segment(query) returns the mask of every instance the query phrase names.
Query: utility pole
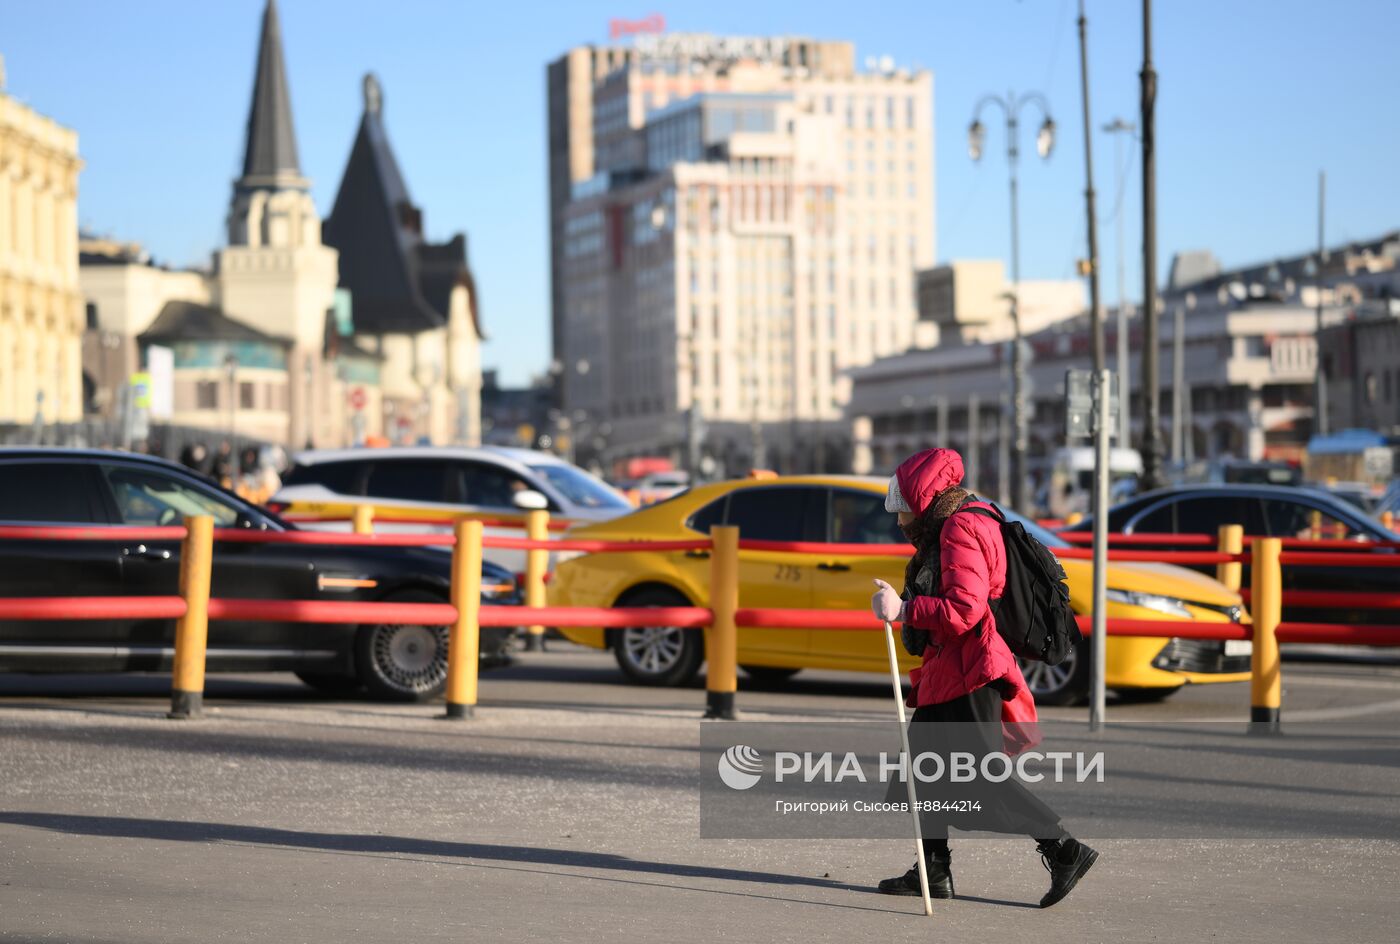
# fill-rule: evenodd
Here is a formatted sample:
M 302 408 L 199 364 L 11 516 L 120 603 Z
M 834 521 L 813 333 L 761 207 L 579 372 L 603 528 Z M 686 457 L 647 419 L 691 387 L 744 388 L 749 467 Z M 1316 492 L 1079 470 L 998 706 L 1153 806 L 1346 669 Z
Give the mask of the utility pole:
M 1131 387 L 1130 380 L 1129 348 L 1130 332 L 1128 320 L 1128 303 L 1126 297 L 1126 274 L 1122 195 L 1123 183 L 1119 176 L 1123 173 L 1122 149 L 1124 136 L 1133 137 L 1136 133 L 1136 125 L 1117 117 L 1101 129 L 1114 135 L 1115 152 L 1115 193 L 1119 196 L 1115 218 L 1117 253 L 1117 327 L 1116 366 L 1120 399 L 1119 424 L 1119 445 L 1127 449 L 1131 443 L 1131 413 L 1129 409 Z
M 1325 205 L 1325 170 L 1319 172 L 1318 210 L 1318 245 L 1316 267 L 1315 301 L 1316 321 L 1315 329 L 1316 369 L 1314 400 L 1315 417 L 1314 428 L 1317 435 L 1325 435 L 1329 433 L 1327 389 L 1327 379 L 1324 367 L 1321 348 L 1323 327 L 1323 269 L 1327 256 L 1324 239 Z
M 1144 325 L 1142 383 L 1144 426 L 1141 438 L 1145 491 L 1163 486 L 1160 424 L 1157 290 L 1156 281 L 1155 106 L 1157 88 L 1157 75 L 1152 62 L 1151 39 L 1151 0 L 1143 0 L 1143 66 L 1140 74 L 1141 96 L 1143 217 L 1143 303 Z
M 1110 374 L 1105 368 L 1104 332 L 1099 286 L 1099 265 L 1095 195 L 1093 180 L 1092 139 L 1087 50 L 1087 23 L 1084 0 L 1080 0 L 1078 22 L 1085 157 L 1088 259 L 1084 268 L 1089 281 L 1095 408 L 1094 412 L 1095 486 L 1093 497 L 1093 536 L 1091 681 L 1090 730 L 1101 730 L 1105 716 L 1107 526 L 1111 387 Z

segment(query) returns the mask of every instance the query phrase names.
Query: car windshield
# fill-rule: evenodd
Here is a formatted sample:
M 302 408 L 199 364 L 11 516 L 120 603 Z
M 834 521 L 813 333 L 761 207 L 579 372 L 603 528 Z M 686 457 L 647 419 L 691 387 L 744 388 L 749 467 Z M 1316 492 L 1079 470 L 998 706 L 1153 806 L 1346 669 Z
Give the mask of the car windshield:
M 552 463 L 529 467 L 531 471 L 542 477 L 572 504 L 581 508 L 631 510 L 632 506 L 625 497 L 591 475 L 573 466 Z

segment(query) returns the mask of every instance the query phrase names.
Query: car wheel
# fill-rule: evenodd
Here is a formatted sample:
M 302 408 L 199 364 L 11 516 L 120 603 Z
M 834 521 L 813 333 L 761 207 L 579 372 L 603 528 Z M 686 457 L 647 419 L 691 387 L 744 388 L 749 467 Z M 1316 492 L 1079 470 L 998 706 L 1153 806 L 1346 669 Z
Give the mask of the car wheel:
M 356 640 L 356 663 L 361 680 L 372 698 L 388 701 L 426 702 L 441 694 L 446 684 L 448 644 L 448 627 L 398 624 L 373 624 L 360 627 Z M 442 597 L 426 591 L 404 591 L 386 597 L 385 602 L 445 602 Z
M 787 681 L 800 672 L 801 668 L 785 668 L 762 666 L 751 666 L 745 665 L 740 667 L 749 678 L 762 685 L 771 685 L 780 684 Z
M 1153 703 L 1163 701 L 1186 686 L 1171 687 L 1114 689 L 1114 692 L 1120 703 L 1130 704 Z
M 1088 639 L 1084 639 L 1057 665 L 1051 666 L 1045 662 L 1017 659 L 1027 684 L 1037 704 L 1053 706 L 1066 706 L 1080 703 L 1087 696 L 1089 680 L 1090 646 Z
M 694 678 L 704 660 L 703 630 L 661 626 L 618 629 L 611 636 L 614 656 L 624 675 L 632 682 L 650 686 L 683 686 Z M 633 607 L 672 607 L 693 605 L 677 591 L 660 588 L 648 588 L 625 597 L 618 605 Z
M 362 689 L 362 682 L 358 676 L 315 672 L 295 672 L 297 678 L 316 691 L 328 695 L 350 695 Z

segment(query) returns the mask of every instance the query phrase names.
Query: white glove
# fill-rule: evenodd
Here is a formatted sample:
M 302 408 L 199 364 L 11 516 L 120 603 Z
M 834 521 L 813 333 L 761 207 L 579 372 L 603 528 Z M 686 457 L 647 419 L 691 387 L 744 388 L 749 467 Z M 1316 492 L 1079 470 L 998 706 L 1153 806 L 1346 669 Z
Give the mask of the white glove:
M 871 603 L 874 615 L 883 621 L 892 622 L 898 621 L 901 617 L 903 606 L 903 602 L 892 586 L 877 578 L 874 582 L 879 589 L 873 595 Z

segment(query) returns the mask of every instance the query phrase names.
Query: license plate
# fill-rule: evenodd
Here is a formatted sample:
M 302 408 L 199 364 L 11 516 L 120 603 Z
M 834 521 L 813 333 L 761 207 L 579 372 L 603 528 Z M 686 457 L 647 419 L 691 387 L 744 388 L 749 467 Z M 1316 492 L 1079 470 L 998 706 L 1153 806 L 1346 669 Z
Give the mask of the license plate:
M 1247 656 L 1252 654 L 1252 641 L 1248 640 L 1226 640 L 1224 644 L 1224 653 L 1225 657 Z

